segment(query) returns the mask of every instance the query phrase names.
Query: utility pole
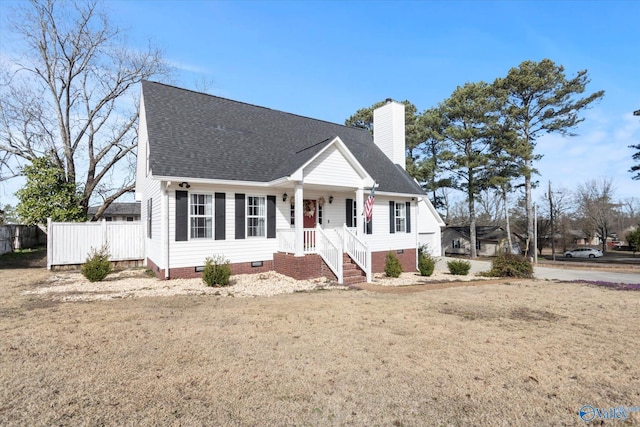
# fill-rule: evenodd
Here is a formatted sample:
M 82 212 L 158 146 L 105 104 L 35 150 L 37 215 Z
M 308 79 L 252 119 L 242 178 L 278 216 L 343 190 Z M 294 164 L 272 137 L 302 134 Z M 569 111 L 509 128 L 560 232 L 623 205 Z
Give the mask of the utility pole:
M 549 198 L 550 212 L 551 237 L 552 258 L 554 262 L 556 260 L 555 255 L 555 235 L 554 218 L 554 214 L 553 199 L 551 187 L 551 182 L 549 179 L 548 200 Z

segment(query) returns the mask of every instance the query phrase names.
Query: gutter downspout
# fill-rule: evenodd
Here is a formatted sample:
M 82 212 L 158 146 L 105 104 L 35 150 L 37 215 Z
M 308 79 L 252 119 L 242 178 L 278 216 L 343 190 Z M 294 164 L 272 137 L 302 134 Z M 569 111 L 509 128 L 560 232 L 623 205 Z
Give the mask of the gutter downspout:
M 165 186 L 162 190 L 162 201 L 166 208 L 165 222 L 165 226 L 163 232 L 164 236 L 165 250 L 164 264 L 165 268 L 165 281 L 170 279 L 169 271 L 170 253 L 169 230 L 169 224 L 170 220 L 169 213 L 169 198 L 168 191 L 172 181 L 167 181 Z

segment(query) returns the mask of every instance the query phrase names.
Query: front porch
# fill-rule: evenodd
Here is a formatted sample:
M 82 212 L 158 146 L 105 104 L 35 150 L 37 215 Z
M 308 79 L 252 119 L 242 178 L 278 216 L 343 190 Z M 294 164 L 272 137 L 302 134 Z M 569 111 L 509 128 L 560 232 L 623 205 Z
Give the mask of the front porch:
M 318 225 L 314 228 L 302 228 L 302 253 L 296 253 L 296 229 L 277 229 L 278 243 L 278 253 L 274 257 L 274 270 L 295 278 L 306 278 L 324 276 L 333 276 L 339 284 L 350 284 L 372 281 L 372 273 L 371 252 L 367 244 L 356 235 L 356 228 L 344 226 L 341 228 L 323 229 Z

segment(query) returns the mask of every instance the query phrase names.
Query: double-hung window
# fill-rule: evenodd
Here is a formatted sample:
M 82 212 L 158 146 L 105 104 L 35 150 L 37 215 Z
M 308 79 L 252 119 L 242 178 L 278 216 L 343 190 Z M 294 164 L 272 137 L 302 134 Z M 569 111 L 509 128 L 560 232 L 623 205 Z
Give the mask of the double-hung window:
M 293 204 L 291 204 L 290 209 L 290 225 L 293 226 L 295 225 L 295 208 Z
M 247 235 L 250 237 L 265 237 L 266 221 L 266 197 L 262 196 L 247 196 Z
M 151 198 L 147 200 L 146 215 L 147 213 L 147 238 L 151 239 L 152 237 L 152 217 L 153 207 L 152 198 Z
M 212 238 L 213 209 L 212 200 L 212 195 L 200 194 L 191 194 L 190 200 L 191 204 L 190 209 L 190 224 L 191 228 L 190 235 L 192 239 L 203 238 Z
M 406 232 L 406 207 L 405 203 L 395 203 L 395 232 Z

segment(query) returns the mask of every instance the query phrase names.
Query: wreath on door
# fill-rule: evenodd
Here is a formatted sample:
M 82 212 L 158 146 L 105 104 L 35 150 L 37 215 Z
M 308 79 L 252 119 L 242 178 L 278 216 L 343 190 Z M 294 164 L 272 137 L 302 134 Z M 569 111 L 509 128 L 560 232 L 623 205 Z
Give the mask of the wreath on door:
M 313 217 L 315 214 L 315 205 L 314 201 L 310 200 L 306 200 L 304 204 L 304 215 L 308 217 Z

